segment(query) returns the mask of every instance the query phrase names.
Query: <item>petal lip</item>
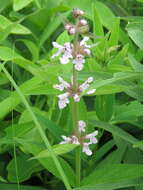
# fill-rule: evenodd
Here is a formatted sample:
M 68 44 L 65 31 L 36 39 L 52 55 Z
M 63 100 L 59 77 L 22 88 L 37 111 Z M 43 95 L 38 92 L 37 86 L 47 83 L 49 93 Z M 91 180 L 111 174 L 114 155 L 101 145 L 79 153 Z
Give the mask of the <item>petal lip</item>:
M 94 94 L 96 91 L 96 89 L 90 89 L 92 90 L 87 91 L 86 95 L 87 93 L 87 95 Z

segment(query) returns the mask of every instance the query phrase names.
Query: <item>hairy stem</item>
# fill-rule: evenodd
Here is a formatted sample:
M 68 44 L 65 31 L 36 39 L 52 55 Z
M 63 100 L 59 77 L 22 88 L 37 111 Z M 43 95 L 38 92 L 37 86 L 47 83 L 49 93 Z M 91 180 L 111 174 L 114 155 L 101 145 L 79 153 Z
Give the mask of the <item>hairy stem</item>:
M 81 147 L 79 147 L 81 146 L 77 147 L 76 152 L 76 185 L 79 186 L 80 186 L 81 172 Z
M 73 100 L 72 107 L 72 111 L 73 123 L 73 127 L 75 134 L 79 139 L 80 135 L 78 128 L 78 103 Z M 79 186 L 80 186 L 80 181 L 81 175 L 80 177 L 81 173 L 80 174 L 81 166 L 81 147 L 78 147 L 76 150 L 76 156 L 75 160 L 76 170 L 76 185 Z M 77 81 L 78 77 L 77 72 L 74 67 L 74 64 L 73 66 L 73 89 L 76 93 L 78 86 L 78 79 Z M 74 51 L 76 51 L 76 47 L 77 47 L 76 45 L 78 41 L 78 33 L 75 34 L 74 43 Z M 78 24 L 78 19 L 77 21 L 77 26 Z
M 80 136 L 80 134 L 78 130 L 78 103 L 73 100 L 72 105 L 72 113 L 73 127 L 75 135 L 79 138 Z M 80 177 L 81 163 L 81 149 L 79 146 L 76 150 L 76 157 L 75 159 L 76 163 L 75 161 L 76 167 L 76 185 L 79 186 L 80 186 L 80 179 L 81 175 Z M 74 67 L 73 70 L 73 86 L 74 90 L 76 90 L 78 86 L 77 81 L 77 73 Z

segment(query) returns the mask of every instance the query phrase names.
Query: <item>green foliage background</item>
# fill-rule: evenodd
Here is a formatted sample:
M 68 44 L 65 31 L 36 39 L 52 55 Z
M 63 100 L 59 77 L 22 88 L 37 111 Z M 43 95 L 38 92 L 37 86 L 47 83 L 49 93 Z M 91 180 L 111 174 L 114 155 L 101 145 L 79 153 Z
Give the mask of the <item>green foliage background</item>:
M 63 179 L 66 174 L 66 181 L 75 190 L 112 190 L 116 189 L 129 190 L 143 190 L 143 89 L 143 0 L 81 0 L 0 0 L 0 7 L 0 115 L 0 188 L 3 190 L 53 190 L 64 190 Z M 99 141 L 98 145 L 93 146 L 94 155 L 90 158 L 82 154 L 82 176 L 81 187 L 76 187 L 75 182 L 74 152 L 77 146 L 71 145 L 66 145 L 63 147 L 57 145 L 61 140 L 61 135 L 70 135 L 72 123 L 71 116 L 71 110 L 70 106 L 62 111 L 58 109 L 57 102 L 57 91 L 53 88 L 53 84 L 57 83 L 57 77 L 61 75 L 68 80 L 71 70 L 71 64 L 61 66 L 57 60 L 51 60 L 51 56 L 55 50 L 52 48 L 52 41 L 56 41 L 62 44 L 72 39 L 64 30 L 63 24 L 65 24 L 67 20 L 71 20 L 71 12 L 73 8 L 78 8 L 83 9 L 86 13 L 85 17 L 90 25 L 90 32 L 93 33 L 91 43 L 96 44 L 92 49 L 92 57 L 86 59 L 85 69 L 79 75 L 79 81 L 82 82 L 89 76 L 93 76 L 95 80 L 91 87 L 97 89 L 95 96 L 86 96 L 84 94 L 79 106 L 80 108 L 80 118 L 84 120 L 88 123 L 88 131 L 99 130 Z M 60 167 L 64 168 L 64 172 L 62 176 Z M 54 161 L 57 154 L 58 160 Z

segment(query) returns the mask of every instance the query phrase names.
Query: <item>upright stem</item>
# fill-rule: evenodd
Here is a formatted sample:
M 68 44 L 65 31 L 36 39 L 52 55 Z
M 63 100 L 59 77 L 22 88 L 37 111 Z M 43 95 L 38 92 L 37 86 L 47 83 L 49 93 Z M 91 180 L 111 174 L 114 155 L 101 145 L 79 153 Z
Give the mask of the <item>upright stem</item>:
M 75 134 L 79 139 L 80 135 L 78 128 L 78 103 L 73 100 L 72 105 L 72 113 L 73 123 L 73 127 Z M 79 186 L 80 186 L 80 182 L 81 174 L 80 172 L 81 168 L 81 147 L 78 147 L 76 150 L 76 157 L 75 159 L 76 163 L 75 161 L 76 169 L 76 185 Z M 73 64 L 73 90 L 76 91 L 77 91 L 78 85 L 77 75 L 77 71 L 75 69 Z M 78 33 L 75 34 L 74 43 L 74 49 L 76 52 L 76 44 L 78 41 Z M 77 19 L 77 23 L 78 25 L 78 21 Z
M 75 134 L 79 139 L 80 135 L 80 134 L 78 130 L 78 103 L 73 100 L 72 105 L 72 112 L 73 124 L 73 128 L 75 132 Z M 80 186 L 80 182 L 81 174 L 80 172 L 81 168 L 81 147 L 78 147 L 76 150 L 76 157 L 75 159 L 76 163 L 75 161 L 76 167 L 76 185 L 79 186 Z M 76 90 L 78 85 L 77 82 L 77 73 L 74 67 L 73 70 L 73 86 L 74 90 Z
M 81 174 L 81 147 L 78 147 L 76 150 L 76 185 L 79 186 L 80 186 Z
M 77 101 L 76 103 L 73 99 L 72 111 L 73 119 L 73 129 L 75 133 L 76 136 L 78 136 L 78 130 L 77 126 L 78 122 L 78 106 Z M 73 65 L 73 90 L 76 91 L 78 85 L 77 82 L 77 72 L 74 67 Z

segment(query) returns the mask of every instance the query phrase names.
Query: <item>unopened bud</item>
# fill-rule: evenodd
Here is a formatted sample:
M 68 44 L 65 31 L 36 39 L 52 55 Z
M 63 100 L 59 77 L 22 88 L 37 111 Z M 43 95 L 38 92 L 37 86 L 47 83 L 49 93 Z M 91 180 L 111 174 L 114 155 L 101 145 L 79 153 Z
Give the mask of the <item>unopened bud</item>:
M 87 21 L 85 19 L 81 19 L 79 22 L 80 25 L 83 26 L 87 25 Z
M 76 33 L 76 30 L 74 25 L 69 23 L 67 23 L 66 25 L 65 23 L 65 28 L 68 32 L 68 33 L 72 35 Z
M 64 24 L 66 25 L 64 26 L 66 30 L 69 30 L 72 26 L 70 23 L 66 23 L 68 24 Z
M 90 55 L 91 53 L 90 49 L 84 49 L 84 53 L 87 55 Z
M 78 28 L 79 33 L 84 34 L 89 32 L 89 26 L 87 25 L 79 27 Z
M 75 27 L 72 27 L 68 30 L 70 34 L 75 34 L 76 32 L 76 31 Z
M 80 10 L 79 8 L 75 8 L 74 10 L 73 8 L 73 13 L 74 17 L 78 17 L 84 15 L 84 11 Z

